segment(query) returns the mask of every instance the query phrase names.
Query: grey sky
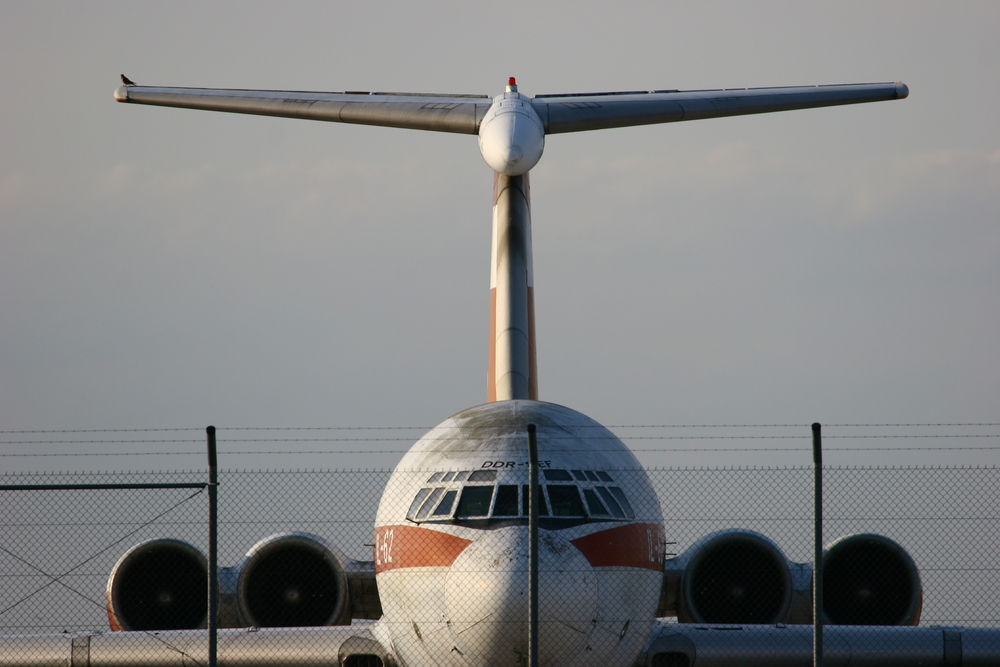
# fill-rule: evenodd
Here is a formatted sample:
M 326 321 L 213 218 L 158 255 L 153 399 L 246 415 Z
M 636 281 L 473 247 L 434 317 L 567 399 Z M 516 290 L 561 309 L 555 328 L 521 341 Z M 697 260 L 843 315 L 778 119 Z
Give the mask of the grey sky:
M 1 3 L 0 14 L 0 430 L 189 427 L 431 425 L 485 399 L 491 183 L 473 137 L 119 105 L 111 100 L 119 72 L 148 85 L 497 94 L 512 74 L 524 93 L 905 81 L 912 92 L 906 101 L 551 137 L 532 181 L 540 397 L 580 410 L 605 424 L 1000 422 L 1000 140 L 996 3 L 849 2 L 569 3 Z M 996 451 L 925 454 L 928 463 L 994 462 Z M 807 452 L 795 457 L 739 455 L 731 461 L 809 463 Z M 881 463 L 911 463 L 909 455 L 883 455 Z M 229 462 L 278 466 L 273 457 Z

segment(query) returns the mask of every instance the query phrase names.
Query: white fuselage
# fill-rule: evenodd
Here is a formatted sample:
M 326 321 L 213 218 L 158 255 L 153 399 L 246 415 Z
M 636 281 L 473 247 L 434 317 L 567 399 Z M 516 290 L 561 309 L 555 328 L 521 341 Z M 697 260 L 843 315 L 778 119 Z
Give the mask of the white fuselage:
M 621 441 L 594 421 L 568 408 L 530 400 L 492 402 L 466 410 L 438 425 L 412 447 L 394 471 L 379 506 L 375 529 L 375 566 L 383 613 L 382 625 L 402 663 L 502 667 L 524 664 L 528 637 L 528 531 L 524 496 L 528 480 L 526 424 L 537 424 L 540 468 L 546 511 L 539 521 L 540 665 L 587 665 L 630 664 L 642 649 L 654 619 L 662 581 L 663 550 L 662 517 L 658 501 L 643 470 Z

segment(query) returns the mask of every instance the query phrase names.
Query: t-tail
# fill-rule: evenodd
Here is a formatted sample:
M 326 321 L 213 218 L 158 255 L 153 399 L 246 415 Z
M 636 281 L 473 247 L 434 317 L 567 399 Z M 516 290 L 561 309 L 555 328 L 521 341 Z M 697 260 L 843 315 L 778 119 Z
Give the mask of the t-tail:
M 545 136 L 551 134 L 899 99 L 907 97 L 908 89 L 902 82 L 766 88 L 746 88 L 690 91 L 648 90 L 527 96 L 519 92 L 514 77 L 509 78 L 505 91 L 498 96 L 421 94 L 378 92 L 314 92 L 152 87 L 138 85 L 123 76 L 114 98 L 122 102 L 470 134 L 478 134 L 481 155 L 495 173 L 491 262 L 489 350 L 487 376 L 487 401 L 538 399 L 532 259 L 529 172 L 542 157 Z

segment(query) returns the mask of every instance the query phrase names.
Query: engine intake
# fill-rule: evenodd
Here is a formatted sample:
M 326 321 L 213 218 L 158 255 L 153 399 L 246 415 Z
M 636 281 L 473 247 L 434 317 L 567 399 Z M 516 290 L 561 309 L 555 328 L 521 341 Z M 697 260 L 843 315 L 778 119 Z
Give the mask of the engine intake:
M 664 564 L 664 579 L 658 615 L 675 615 L 681 623 L 761 624 L 785 623 L 812 623 L 812 564 L 790 562 L 778 546 L 764 535 L 751 531 L 733 529 L 713 533 L 699 540 L 682 554 Z M 833 625 L 918 625 L 922 608 L 922 588 L 918 568 L 904 548 L 890 538 L 873 534 L 855 534 L 838 539 L 827 546 L 824 557 L 824 622 Z
M 196 629 L 205 627 L 207 615 L 207 561 L 202 552 L 189 543 L 174 539 L 155 539 L 134 546 L 121 557 L 112 570 L 108 581 L 106 595 L 109 621 L 112 631 Z
M 886 537 L 873 534 L 856 534 L 839 539 L 829 545 L 824 557 L 824 613 L 828 623 L 850 625 L 918 625 L 922 607 L 922 588 L 918 569 L 909 554 L 896 542 Z
M 239 567 L 217 569 L 220 589 L 219 627 L 257 626 L 263 627 L 321 626 L 349 624 L 353 615 L 347 569 L 351 570 L 351 582 L 356 588 L 353 613 L 357 618 L 379 618 L 381 613 L 373 570 L 362 563 L 347 560 L 342 553 L 317 536 L 305 533 L 284 533 L 268 537 L 251 547 Z M 176 630 L 204 628 L 207 624 L 207 560 L 203 553 L 189 543 L 175 539 L 155 539 L 132 547 L 116 563 L 109 578 L 106 593 L 109 623 L 112 630 Z
M 237 586 L 237 601 L 241 622 L 247 625 L 263 627 L 318 626 L 350 624 L 351 617 L 344 555 L 318 536 L 305 533 L 284 533 L 271 536 L 259 542 L 248 551 L 240 571 Z
M 732 530 L 714 533 L 700 540 L 681 557 L 686 563 L 680 578 L 679 603 L 677 613 L 679 622 L 765 624 L 781 622 L 787 618 L 792 601 L 792 583 L 789 562 L 779 547 L 767 537 L 752 531 Z

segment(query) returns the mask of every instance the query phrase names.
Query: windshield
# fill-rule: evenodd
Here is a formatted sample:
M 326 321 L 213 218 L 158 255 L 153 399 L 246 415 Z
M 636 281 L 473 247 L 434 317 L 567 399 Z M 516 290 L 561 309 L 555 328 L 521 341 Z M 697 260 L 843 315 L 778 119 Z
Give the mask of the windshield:
M 444 471 L 431 473 L 424 487 L 418 490 L 407 513 L 407 518 L 412 521 L 445 521 L 457 519 L 522 518 L 528 516 L 528 484 L 497 484 L 497 470 L 479 470 L 474 471 Z M 615 485 L 612 477 L 606 471 L 543 469 L 544 483 L 539 484 L 539 516 L 546 517 L 607 520 L 633 519 L 635 515 L 633 509 L 621 487 Z

